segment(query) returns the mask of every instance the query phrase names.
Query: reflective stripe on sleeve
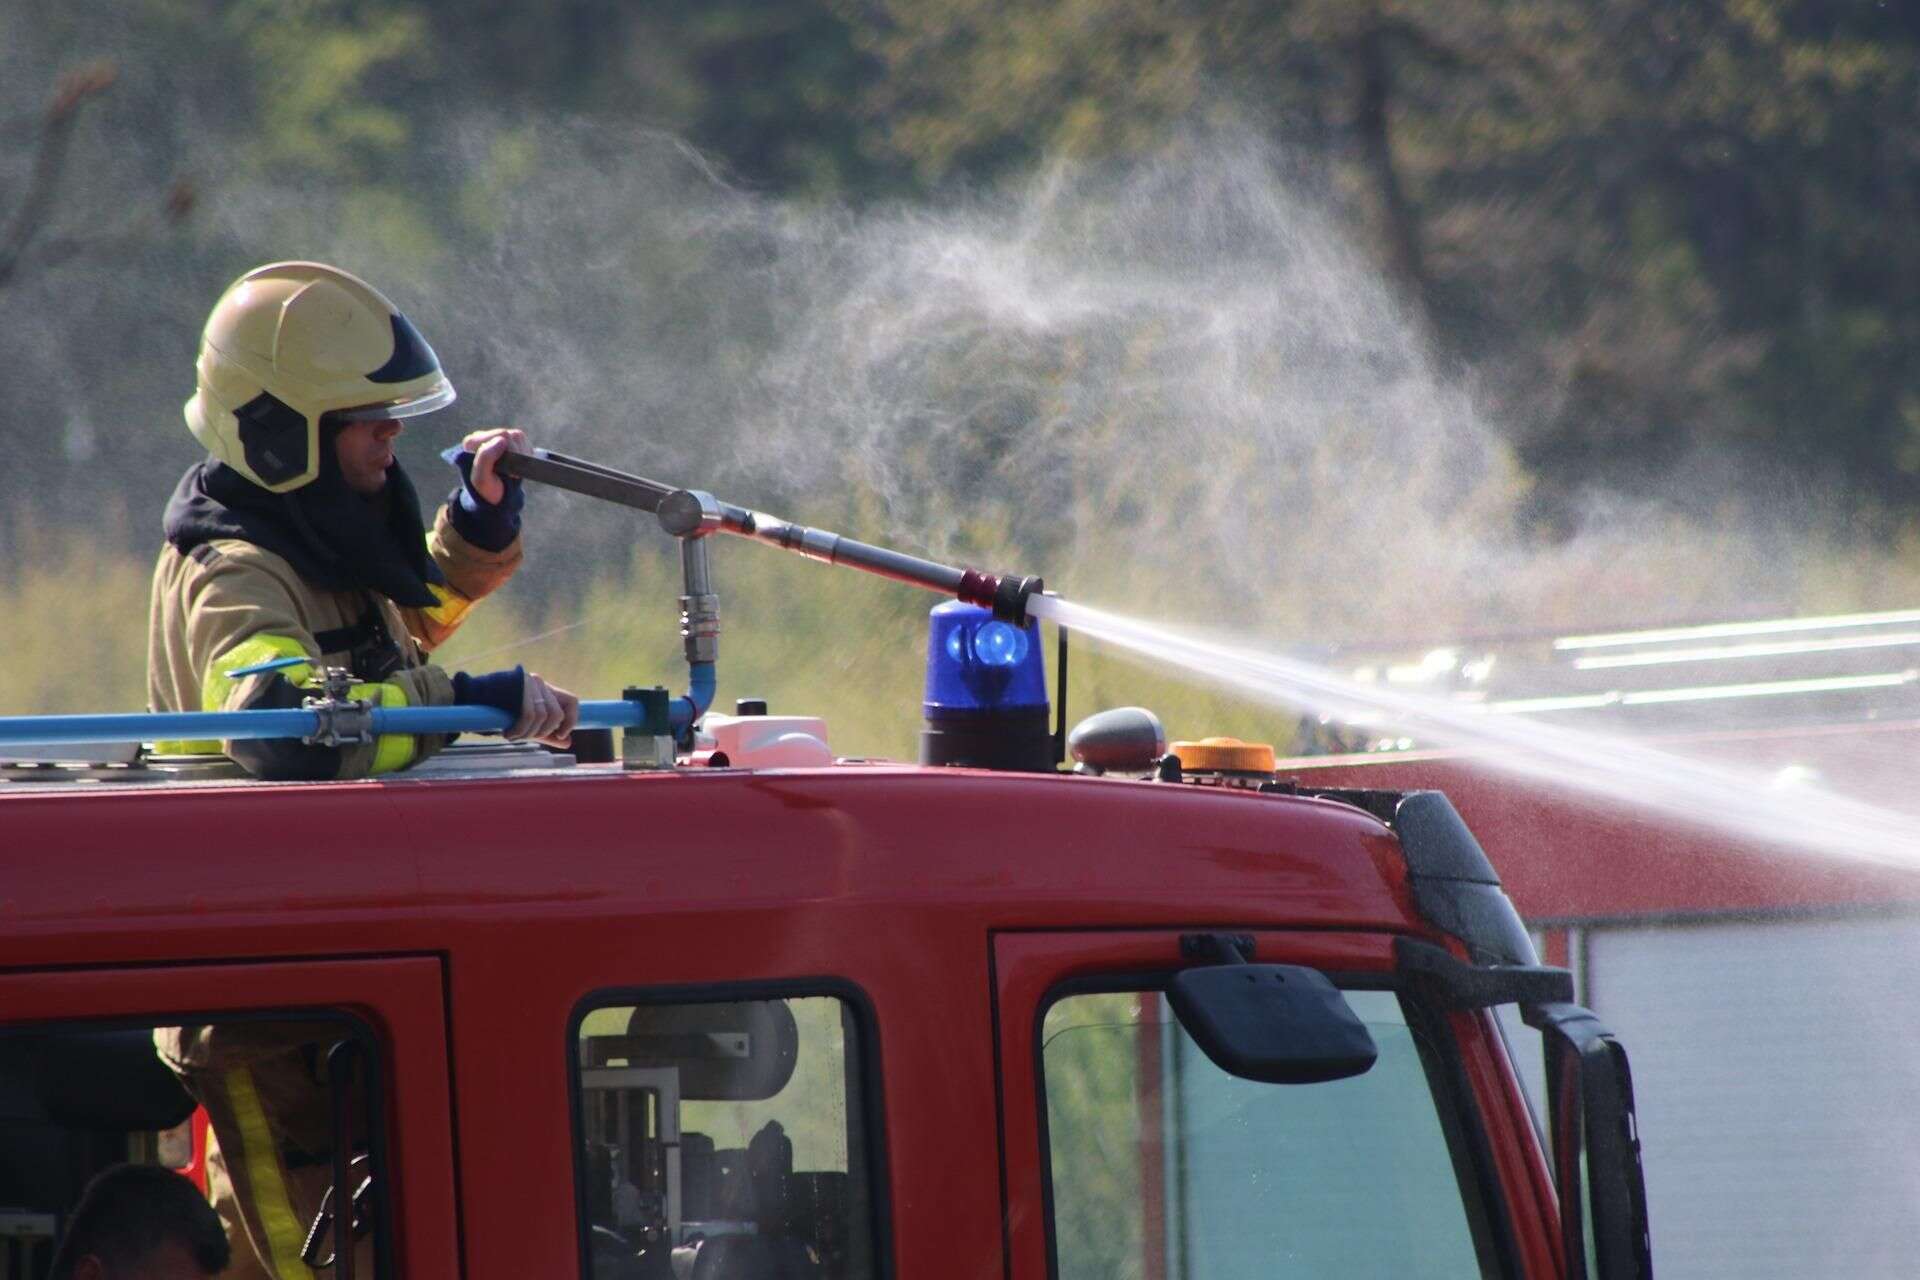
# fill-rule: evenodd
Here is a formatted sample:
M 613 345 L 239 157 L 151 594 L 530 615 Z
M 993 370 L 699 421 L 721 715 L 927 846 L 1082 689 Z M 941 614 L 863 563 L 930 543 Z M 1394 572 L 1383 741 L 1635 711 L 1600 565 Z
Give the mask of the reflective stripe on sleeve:
M 256 633 L 227 650 L 211 662 L 202 684 L 202 711 L 222 710 L 237 683 L 228 675 L 234 670 L 286 657 L 311 658 L 304 646 L 295 638 L 267 633 Z M 315 672 L 310 662 L 283 668 L 279 673 L 292 685 L 299 686 L 310 680 Z
M 415 757 L 417 744 L 414 735 L 396 734 L 384 734 L 377 737 L 374 760 L 369 772 L 375 775 L 404 769 Z M 380 707 L 404 707 L 409 705 L 405 691 L 401 686 L 392 683 L 364 684 L 352 685 L 349 697 L 369 701 Z
M 201 693 L 201 711 L 223 711 L 236 684 L 228 673 L 237 669 L 285 657 L 310 657 L 303 645 L 293 638 L 269 633 L 257 633 L 214 658 L 203 681 Z M 218 740 L 168 740 L 155 742 L 155 755 L 221 755 L 224 749 Z M 284 668 L 282 672 L 295 686 L 309 679 L 313 673 L 312 665 L 299 665 Z
M 279 1280 L 304 1280 L 314 1274 L 301 1257 L 306 1230 L 299 1221 L 281 1173 L 277 1143 L 248 1069 L 235 1067 L 221 1078 L 238 1127 L 242 1149 L 240 1161 L 249 1199 L 263 1229 Z M 229 1150 L 226 1155 L 231 1174 L 235 1154 Z
M 457 627 L 468 611 L 472 608 L 474 601 L 449 586 L 430 584 L 428 588 L 438 603 L 422 610 L 425 617 L 440 627 L 450 629 Z
M 155 743 L 153 754 L 157 756 L 222 755 L 222 746 L 219 740 L 162 740 Z

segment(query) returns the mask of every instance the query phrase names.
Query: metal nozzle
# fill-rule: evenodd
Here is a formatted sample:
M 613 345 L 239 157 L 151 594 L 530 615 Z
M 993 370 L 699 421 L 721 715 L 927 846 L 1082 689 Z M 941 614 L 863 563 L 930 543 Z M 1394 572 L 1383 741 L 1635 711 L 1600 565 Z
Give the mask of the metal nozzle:
M 1018 626 L 1025 626 L 1028 620 L 1026 611 L 1027 601 L 1034 593 L 1044 591 L 1044 581 L 1037 576 L 1001 575 L 984 574 L 968 568 L 964 573 L 955 593 L 959 600 L 991 609 L 995 617 Z
M 717 662 L 718 639 L 720 634 L 719 599 L 712 587 L 706 541 L 696 535 L 683 535 L 680 542 L 684 593 L 681 597 L 681 632 L 686 658 L 690 664 Z
M 847 566 L 945 594 L 992 609 L 997 618 L 1025 626 L 1027 598 L 1044 588 L 1040 577 L 990 574 L 946 565 L 727 503 L 704 491 L 677 488 L 544 449 L 535 455 L 508 453 L 500 462 L 502 472 L 653 512 L 664 530 L 688 546 L 715 532 L 724 532 L 766 543 L 825 563 Z M 693 628 L 697 609 L 689 609 L 685 628 Z M 688 598 L 711 594 L 689 588 Z

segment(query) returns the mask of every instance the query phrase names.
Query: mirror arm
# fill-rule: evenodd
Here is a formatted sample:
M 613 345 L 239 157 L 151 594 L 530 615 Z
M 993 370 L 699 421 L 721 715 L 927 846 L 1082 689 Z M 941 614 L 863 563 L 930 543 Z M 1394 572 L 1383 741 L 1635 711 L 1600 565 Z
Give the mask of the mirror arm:
M 1393 941 L 1398 973 L 1408 984 L 1431 995 L 1447 1009 L 1478 1009 L 1504 1004 L 1570 1003 L 1575 996 L 1571 971 L 1563 968 L 1533 965 L 1473 965 L 1458 958 L 1441 946 L 1402 935 Z
M 1204 964 L 1251 964 L 1255 957 L 1255 941 L 1253 935 L 1218 932 L 1182 934 L 1179 941 L 1182 960 Z
M 1643 1162 L 1628 1059 L 1624 1050 L 1592 1011 L 1564 1001 L 1522 1005 L 1523 1020 L 1545 1034 L 1548 1053 L 1548 1092 L 1554 1133 L 1568 1277 L 1589 1280 L 1583 1217 L 1590 1218 L 1596 1270 L 1590 1280 L 1650 1280 L 1652 1269 Z

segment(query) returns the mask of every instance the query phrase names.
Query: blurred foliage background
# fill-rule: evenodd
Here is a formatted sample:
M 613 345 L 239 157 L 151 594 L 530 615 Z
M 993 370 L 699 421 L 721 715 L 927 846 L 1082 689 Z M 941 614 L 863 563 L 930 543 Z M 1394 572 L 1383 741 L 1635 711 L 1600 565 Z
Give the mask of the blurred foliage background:
M 1920 583 L 1920 7 L 1823 2 L 1170 0 L 560 0 L 538 8 L 492 0 L 15 0 L 0 12 L 0 705 L 13 712 L 141 705 L 146 577 L 167 492 L 196 453 L 181 421 L 201 319 L 229 279 L 264 260 L 317 256 L 365 275 L 402 305 L 436 344 L 463 400 L 408 433 L 416 476 L 460 429 L 513 420 L 558 447 L 907 549 L 1042 573 L 1068 593 L 1300 647 L 1914 603 Z M 841 751 L 912 752 L 923 597 L 736 545 L 722 548 L 723 692 L 828 712 Z M 628 682 L 678 681 L 672 549 L 649 526 L 548 493 L 530 508 L 531 566 L 445 655 L 456 666 L 524 662 L 599 697 Z M 1158 705 L 1175 732 L 1290 732 L 1198 689 L 1088 653 L 1076 667 L 1074 713 L 1121 701 Z

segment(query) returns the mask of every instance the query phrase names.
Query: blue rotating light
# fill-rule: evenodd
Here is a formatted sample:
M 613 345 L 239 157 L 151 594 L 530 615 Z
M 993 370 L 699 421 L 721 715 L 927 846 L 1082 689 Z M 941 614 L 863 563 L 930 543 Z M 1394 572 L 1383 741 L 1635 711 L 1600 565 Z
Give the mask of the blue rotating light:
M 942 712 L 963 712 L 1048 706 L 1048 693 L 1037 622 L 1027 622 L 1025 629 L 994 617 L 989 609 L 955 600 L 932 608 L 923 708 L 929 716 Z
M 1048 728 L 1048 690 L 1037 621 L 1020 626 L 995 617 L 989 608 L 953 600 L 931 609 L 923 706 L 925 721 L 920 755 L 923 763 L 1051 772 L 1054 762 Z
M 973 663 L 985 671 L 1019 666 L 1033 647 L 1026 632 L 1005 621 L 990 619 L 973 627 L 955 627 L 947 633 L 945 644 L 949 660 L 963 667 Z

